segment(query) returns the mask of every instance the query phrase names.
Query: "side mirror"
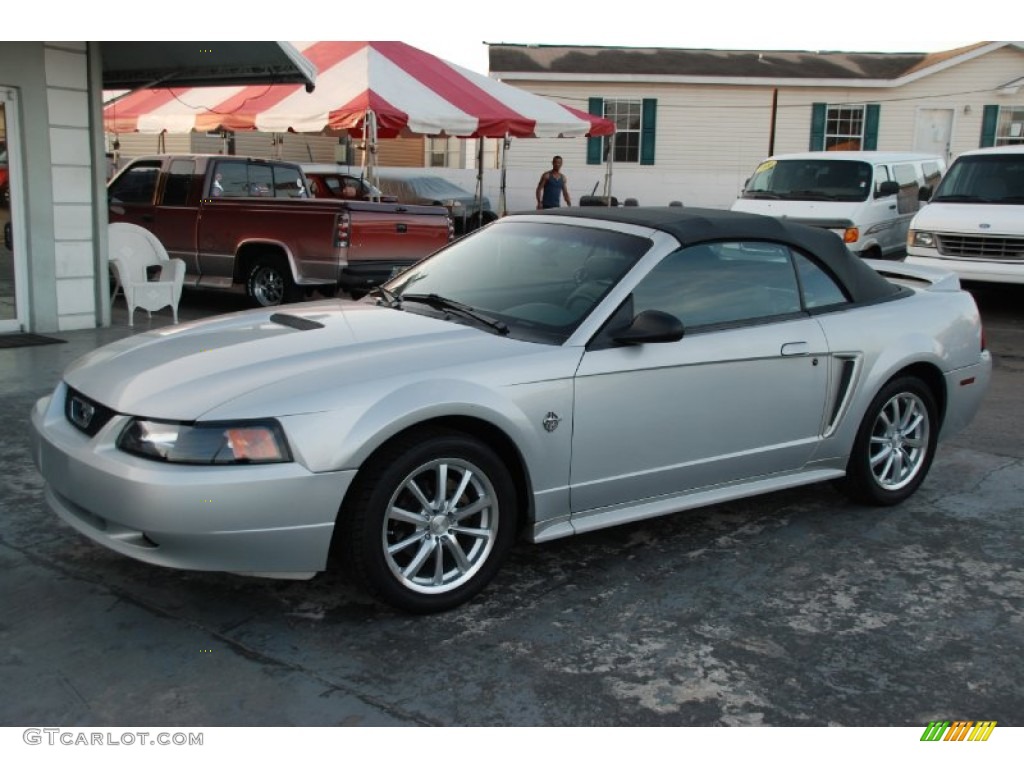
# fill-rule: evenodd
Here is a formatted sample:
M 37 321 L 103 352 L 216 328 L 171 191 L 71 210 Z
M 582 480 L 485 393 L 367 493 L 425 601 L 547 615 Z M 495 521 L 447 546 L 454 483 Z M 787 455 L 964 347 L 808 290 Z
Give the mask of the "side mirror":
M 635 316 L 629 326 L 614 334 L 613 339 L 616 343 L 630 345 L 671 342 L 680 340 L 684 334 L 684 328 L 682 323 L 676 316 L 657 310 L 646 310 Z
M 882 181 L 878 187 L 878 192 L 876 196 L 880 198 L 890 196 L 898 193 L 900 186 L 898 182 L 894 181 Z
M 924 186 L 920 188 L 918 194 L 918 200 L 921 202 L 927 202 L 931 199 L 933 191 L 931 187 Z

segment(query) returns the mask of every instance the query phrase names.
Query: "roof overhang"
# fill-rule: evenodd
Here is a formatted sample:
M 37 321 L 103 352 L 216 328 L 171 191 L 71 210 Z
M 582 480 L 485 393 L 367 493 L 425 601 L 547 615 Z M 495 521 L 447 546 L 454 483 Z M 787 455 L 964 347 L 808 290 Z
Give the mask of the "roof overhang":
M 171 41 L 102 41 L 101 46 L 104 89 L 135 89 L 149 87 L 187 87 L 295 83 L 304 83 L 309 91 L 315 85 L 316 69 L 291 43 L 269 41 L 193 42 Z

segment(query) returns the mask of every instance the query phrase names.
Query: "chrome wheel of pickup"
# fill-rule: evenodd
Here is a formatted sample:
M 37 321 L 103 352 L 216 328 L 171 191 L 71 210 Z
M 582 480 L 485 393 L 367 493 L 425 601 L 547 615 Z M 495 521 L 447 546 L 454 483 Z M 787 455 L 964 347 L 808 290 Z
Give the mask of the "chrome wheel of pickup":
M 277 258 L 261 258 L 254 263 L 248 275 L 246 286 L 248 295 L 256 306 L 267 307 L 276 306 L 294 300 L 294 286 L 291 276 Z

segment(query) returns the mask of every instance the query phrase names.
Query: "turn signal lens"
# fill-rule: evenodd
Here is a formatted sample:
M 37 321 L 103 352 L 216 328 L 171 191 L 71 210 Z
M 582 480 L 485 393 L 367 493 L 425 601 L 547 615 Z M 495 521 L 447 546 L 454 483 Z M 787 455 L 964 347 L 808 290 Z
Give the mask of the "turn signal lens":
M 843 242 L 848 244 L 857 242 L 859 238 L 859 228 L 855 227 L 845 228 Z

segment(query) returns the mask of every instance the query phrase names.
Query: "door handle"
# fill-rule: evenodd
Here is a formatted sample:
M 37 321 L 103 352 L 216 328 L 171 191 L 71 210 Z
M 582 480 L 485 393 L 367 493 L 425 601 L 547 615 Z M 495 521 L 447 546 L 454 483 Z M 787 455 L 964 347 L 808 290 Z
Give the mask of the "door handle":
M 783 344 L 780 351 L 782 356 L 797 356 L 809 354 L 809 343 L 802 341 L 798 342 L 791 342 Z
M 407 233 L 407 224 L 403 223 L 397 223 L 396 226 L 396 231 L 399 233 Z

